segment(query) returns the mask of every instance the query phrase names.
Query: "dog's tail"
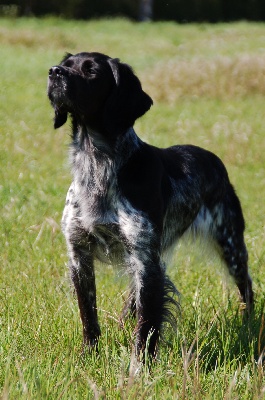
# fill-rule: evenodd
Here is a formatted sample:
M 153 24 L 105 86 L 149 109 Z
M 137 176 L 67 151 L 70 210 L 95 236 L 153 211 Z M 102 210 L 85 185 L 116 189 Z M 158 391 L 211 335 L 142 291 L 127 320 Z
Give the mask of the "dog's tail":
M 169 323 L 175 331 L 177 327 L 177 316 L 180 312 L 180 304 L 176 297 L 179 299 L 180 298 L 180 294 L 173 283 L 171 281 L 167 275 L 165 275 L 164 289 L 163 300 L 163 319 L 162 323 Z

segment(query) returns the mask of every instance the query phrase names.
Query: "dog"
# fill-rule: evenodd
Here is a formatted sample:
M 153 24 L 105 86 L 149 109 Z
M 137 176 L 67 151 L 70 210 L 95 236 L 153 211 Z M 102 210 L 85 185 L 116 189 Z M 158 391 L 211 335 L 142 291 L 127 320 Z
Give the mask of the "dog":
M 62 220 L 62 228 L 67 244 L 71 276 L 77 296 L 83 328 L 83 341 L 89 347 L 96 347 L 101 333 L 97 313 L 94 260 L 123 265 L 131 280 L 130 294 L 124 307 L 123 316 L 131 312 L 137 319 L 135 346 L 136 358 L 147 352 L 152 358 L 156 356 L 163 321 L 174 321 L 174 309 L 178 304 L 175 298 L 176 289 L 166 273 L 165 258 L 185 232 L 204 237 L 215 246 L 238 288 L 241 299 L 248 313 L 253 309 L 253 297 L 252 282 L 248 270 L 248 255 L 244 240 L 245 225 L 240 202 L 229 180 L 227 172 L 221 160 L 211 152 L 192 145 L 178 145 L 163 149 L 145 143 L 137 136 L 133 128 L 135 121 L 149 110 L 154 101 L 144 92 L 140 82 L 130 66 L 106 55 L 94 52 L 83 52 L 75 55 L 67 54 L 60 63 L 49 70 L 48 85 L 48 96 L 55 112 L 54 128 L 60 128 L 70 115 L 72 123 L 72 141 L 70 153 L 73 181 L 68 192 Z

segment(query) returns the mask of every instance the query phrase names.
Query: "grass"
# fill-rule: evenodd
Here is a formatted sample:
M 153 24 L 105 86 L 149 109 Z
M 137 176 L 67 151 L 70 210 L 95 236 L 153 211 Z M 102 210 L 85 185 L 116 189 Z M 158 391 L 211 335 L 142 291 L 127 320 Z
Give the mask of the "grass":
M 261 24 L 179 25 L 172 23 L 138 24 L 124 20 L 104 20 L 84 22 L 49 19 L 2 19 L 0 25 L 1 64 L 0 109 L 0 188 L 1 216 L 0 233 L 1 243 L 0 326 L 0 399 L 173 399 L 264 399 L 265 383 L 263 359 L 264 344 L 265 216 L 265 179 L 264 90 L 265 26 Z M 158 360 L 150 372 L 146 368 L 134 379 L 128 375 L 135 323 L 129 320 L 121 327 L 118 322 L 126 289 L 126 279 L 112 267 L 99 265 L 96 273 L 102 334 L 99 354 L 80 355 L 82 340 L 78 309 L 69 282 L 65 244 L 60 229 L 60 220 L 66 192 L 71 179 L 67 162 L 67 149 L 70 129 L 68 125 L 55 132 L 52 127 L 52 111 L 46 96 L 46 79 L 48 69 L 59 61 L 67 50 L 74 53 L 83 50 L 104 52 L 131 64 L 142 81 L 144 89 L 154 98 L 155 104 L 149 113 L 137 123 L 136 128 L 141 137 L 155 145 L 165 147 L 175 143 L 193 143 L 217 153 L 224 161 L 242 202 L 247 224 L 246 237 L 256 297 L 256 310 L 249 324 L 242 325 L 236 291 L 216 258 L 190 244 L 180 244 L 168 272 L 181 293 L 182 311 L 176 332 L 166 328 Z

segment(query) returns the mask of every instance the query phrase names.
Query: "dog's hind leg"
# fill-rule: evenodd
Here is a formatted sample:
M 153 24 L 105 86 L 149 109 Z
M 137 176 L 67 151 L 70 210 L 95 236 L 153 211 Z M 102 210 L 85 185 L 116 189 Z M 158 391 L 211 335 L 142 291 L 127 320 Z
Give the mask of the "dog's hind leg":
M 243 303 L 245 303 L 247 311 L 250 313 L 253 307 L 253 303 L 254 299 L 252 287 L 252 281 L 248 271 L 248 255 L 247 251 L 242 234 L 234 232 L 232 226 L 229 228 L 227 228 L 226 233 L 223 232 L 218 234 L 218 243 L 221 249 L 221 255 L 226 264 L 230 274 L 233 278 L 239 290 L 240 296 Z
M 100 335 L 100 328 L 98 322 L 96 299 L 96 290 L 94 268 L 92 255 L 88 251 L 88 250 L 78 246 L 72 246 L 72 250 L 69 252 L 70 258 L 69 265 L 71 273 L 71 277 L 74 285 L 76 294 L 77 296 L 80 313 L 83 326 L 83 333 L 84 345 L 88 345 L 90 347 L 96 346 Z
M 254 297 L 252 287 L 252 281 L 248 269 L 248 254 L 244 240 L 244 231 L 245 225 L 240 203 L 232 187 L 231 187 L 225 199 L 225 201 L 215 207 L 213 213 L 213 226 L 212 233 L 218 244 L 221 254 L 221 256 L 225 263 L 238 288 L 242 302 L 244 303 L 249 314 L 252 311 L 254 303 Z

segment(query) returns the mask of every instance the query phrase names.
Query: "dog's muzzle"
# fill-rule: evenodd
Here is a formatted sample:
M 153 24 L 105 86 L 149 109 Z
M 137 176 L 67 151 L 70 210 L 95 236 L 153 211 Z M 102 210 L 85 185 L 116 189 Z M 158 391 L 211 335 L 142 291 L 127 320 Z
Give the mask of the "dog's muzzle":
M 54 66 L 49 69 L 48 78 L 48 95 L 51 101 L 56 103 L 62 101 L 64 98 L 67 85 L 66 82 L 67 77 L 66 76 L 67 74 L 65 68 L 64 68 L 60 66 Z

